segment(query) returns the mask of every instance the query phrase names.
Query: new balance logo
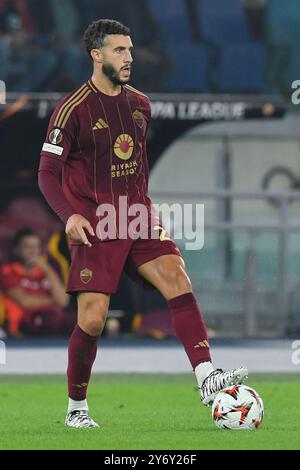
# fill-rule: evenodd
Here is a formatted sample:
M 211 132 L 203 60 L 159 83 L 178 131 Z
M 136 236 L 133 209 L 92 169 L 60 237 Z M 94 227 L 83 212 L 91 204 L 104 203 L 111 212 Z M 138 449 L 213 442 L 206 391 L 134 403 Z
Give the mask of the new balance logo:
M 101 129 L 108 128 L 108 124 L 102 119 L 98 119 L 98 121 L 97 122 L 93 128 L 93 130 L 96 130 Z
M 197 343 L 194 347 L 195 348 L 209 348 L 209 344 L 207 340 L 203 340 L 205 341 L 201 341 Z

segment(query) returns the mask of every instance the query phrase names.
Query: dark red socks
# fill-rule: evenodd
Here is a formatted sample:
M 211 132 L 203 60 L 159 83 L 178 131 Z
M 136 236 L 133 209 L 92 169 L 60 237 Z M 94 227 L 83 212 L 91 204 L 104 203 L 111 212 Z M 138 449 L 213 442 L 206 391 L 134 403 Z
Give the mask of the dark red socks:
M 167 301 L 171 312 L 173 327 L 178 338 L 182 343 L 194 370 L 198 364 L 205 362 L 211 362 L 208 340 L 206 329 L 203 319 L 195 298 L 192 293 L 187 293 Z M 88 335 L 77 325 L 74 330 L 69 342 L 68 357 L 68 385 L 69 397 L 74 400 L 83 400 L 86 398 L 87 390 L 92 368 L 97 352 L 97 343 L 98 337 Z
M 76 325 L 70 339 L 68 350 L 68 368 L 67 372 L 68 380 L 68 392 L 70 398 L 74 400 L 83 400 L 86 398 L 87 390 L 92 368 L 97 352 L 97 344 L 98 336 L 91 336 L 87 334 L 77 325 Z
M 176 335 L 183 345 L 191 363 L 193 370 L 199 364 L 203 362 L 211 361 L 207 332 L 202 315 L 197 304 L 197 302 L 193 293 L 187 293 L 169 300 L 168 304 L 171 311 L 172 322 Z

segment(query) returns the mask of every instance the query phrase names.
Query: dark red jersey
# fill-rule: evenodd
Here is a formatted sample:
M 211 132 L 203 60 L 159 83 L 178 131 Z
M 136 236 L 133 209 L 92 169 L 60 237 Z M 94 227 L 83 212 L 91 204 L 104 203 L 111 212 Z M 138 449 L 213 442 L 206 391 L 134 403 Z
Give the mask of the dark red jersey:
M 146 136 L 151 114 L 150 105 L 148 97 L 128 85 L 122 87 L 121 93 L 116 96 L 108 96 L 98 90 L 90 80 L 60 102 L 51 117 L 46 139 L 41 152 L 42 160 L 53 167 L 53 161 L 62 169 L 62 188 L 65 200 L 68 205 L 60 215 L 64 221 L 73 213 L 79 213 L 88 219 L 94 227 L 98 220 L 96 215 L 97 207 L 103 203 L 111 203 L 117 208 L 118 196 L 127 196 L 129 204 L 142 203 L 150 207 L 150 201 L 148 195 L 148 166 L 146 150 Z

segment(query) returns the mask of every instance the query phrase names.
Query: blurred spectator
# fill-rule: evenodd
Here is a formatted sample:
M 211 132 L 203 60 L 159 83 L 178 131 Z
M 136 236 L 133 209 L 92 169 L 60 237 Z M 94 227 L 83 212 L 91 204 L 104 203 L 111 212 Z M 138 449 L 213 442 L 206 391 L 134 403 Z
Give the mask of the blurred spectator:
M 8 90 L 18 92 L 47 90 L 51 89 L 60 92 L 67 92 L 87 80 L 91 72 L 91 63 L 84 50 L 82 39 L 83 32 L 91 21 L 101 18 L 113 18 L 122 22 L 131 28 L 134 45 L 134 53 L 135 65 L 132 78 L 133 85 L 146 91 L 158 91 L 161 83 L 170 72 L 170 65 L 159 37 L 159 31 L 148 4 L 147 0 L 132 0 L 125 2 L 116 0 L 0 0 L 0 43 L 1 79 L 6 81 Z
M 1 288 L 4 295 L 4 301 L 8 326 L 8 332 L 13 335 L 17 336 L 23 333 L 35 333 L 51 334 L 60 332 L 61 330 L 63 315 L 63 309 L 69 304 L 69 296 L 65 293 L 64 286 L 57 275 L 47 262 L 41 255 L 41 242 L 39 237 L 35 232 L 30 229 L 25 228 L 17 232 L 12 242 L 15 257 L 16 261 L 1 266 L 0 277 Z
M 80 13 L 76 2 L 71 0 L 50 0 L 53 25 L 53 45 L 56 51 L 59 64 L 59 73 L 55 78 L 53 85 L 57 91 L 68 91 L 78 85 L 81 81 L 83 53 L 83 49 L 78 39 L 79 32 L 81 41 L 80 20 Z M 87 76 L 82 80 L 84 81 L 88 78 Z
M 82 29 L 86 29 L 87 25 L 88 25 L 92 22 L 100 18 L 95 18 L 97 17 L 99 5 L 101 6 L 102 0 L 75 0 L 78 8 L 80 9 L 80 13 L 82 24 Z
M 23 24 L 25 29 L 29 32 L 34 33 L 35 31 L 35 27 L 30 14 L 26 0 L 0 0 L 0 31 L 7 31 L 8 19 L 17 17 L 20 18 L 20 22 Z
M 31 17 L 33 22 L 35 26 L 36 34 L 42 39 L 48 41 L 50 40 L 53 32 L 52 8 L 49 0 L 26 0 Z
M 105 329 L 105 336 L 110 339 L 118 339 L 120 335 L 120 321 L 116 318 L 109 318 L 106 320 Z
M 254 41 L 263 42 L 265 38 L 265 16 L 266 12 L 267 0 L 241 0 L 244 7 L 248 24 L 249 31 Z
M 198 5 L 197 7 L 198 0 L 183 0 L 185 5 L 187 17 L 192 36 L 194 42 L 201 42 L 203 39 L 202 34 L 200 28 L 200 23 L 198 20 Z
M 51 7 L 54 26 L 54 34 L 60 38 L 70 41 L 75 37 L 79 30 L 80 22 L 79 12 L 77 8 L 75 3 L 71 0 L 50 0 Z
M 0 291 L 0 340 L 3 339 L 5 339 L 6 335 L 6 334 L 2 327 L 5 321 L 5 306 L 3 294 Z
M 0 0 L 0 45 L 1 79 L 6 81 L 8 91 L 22 92 L 29 91 L 39 91 L 55 69 L 57 63 L 55 53 L 47 48 L 39 39 L 36 33 L 36 28 L 29 11 L 27 2 L 24 0 Z

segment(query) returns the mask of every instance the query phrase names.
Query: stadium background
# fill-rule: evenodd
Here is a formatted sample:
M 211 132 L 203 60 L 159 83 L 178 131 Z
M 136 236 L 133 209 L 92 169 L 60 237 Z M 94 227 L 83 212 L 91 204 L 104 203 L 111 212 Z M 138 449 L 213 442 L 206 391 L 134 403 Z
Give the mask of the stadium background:
M 214 357 L 221 366 L 233 367 L 244 361 L 252 371 L 299 372 L 299 366 L 292 362 L 292 341 L 300 332 L 300 263 L 299 224 L 300 176 L 299 106 L 291 102 L 293 81 L 300 79 L 299 37 L 300 13 L 299 0 L 127 0 L 0 0 L 0 79 L 6 83 L 6 104 L 0 104 L 1 172 L 0 179 L 0 263 L 10 260 L 10 240 L 17 230 L 25 226 L 36 229 L 42 238 L 45 252 L 49 249 L 49 239 L 63 230 L 61 223 L 47 206 L 37 187 L 39 156 L 50 114 L 58 99 L 91 76 L 91 64 L 83 49 L 81 38 L 86 25 L 96 18 L 105 17 L 120 20 L 130 27 L 134 46 L 134 63 L 131 85 L 150 95 L 153 117 L 148 140 L 150 169 L 150 192 L 155 202 L 196 202 L 205 204 L 205 245 L 201 251 L 184 250 L 184 240 L 179 243 L 215 348 Z M 113 296 L 110 313 L 111 323 L 94 371 L 104 372 L 185 372 L 189 370 L 187 361 L 172 332 L 166 305 L 159 294 L 144 292 L 123 277 L 118 295 Z M 0 373 L 64 373 L 67 339 L 61 334 L 56 338 L 8 337 L 5 307 L 1 304 L 1 333 L 7 345 L 6 365 L 1 366 Z M 66 246 L 58 249 L 67 258 Z

